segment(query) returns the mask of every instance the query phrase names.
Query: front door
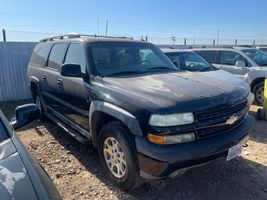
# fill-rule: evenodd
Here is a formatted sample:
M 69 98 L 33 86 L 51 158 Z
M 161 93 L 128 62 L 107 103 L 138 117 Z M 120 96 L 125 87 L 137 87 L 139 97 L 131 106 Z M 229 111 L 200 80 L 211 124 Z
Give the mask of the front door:
M 89 130 L 89 107 L 90 103 L 89 100 L 88 91 L 85 86 L 86 82 L 86 79 L 82 78 L 65 77 L 59 75 L 58 78 L 61 82 L 58 86 L 57 90 L 58 92 L 58 97 L 60 100 L 60 111 L 65 117 L 78 125 L 83 128 Z M 87 73 L 86 66 L 87 66 L 85 56 L 85 51 L 83 46 L 79 43 L 70 43 L 67 50 L 63 63 L 66 64 L 79 64 L 83 73 Z
M 238 76 L 242 78 L 244 78 L 244 76 L 249 70 L 248 66 L 248 62 L 243 56 L 238 53 L 232 51 L 228 51 L 227 50 L 223 51 L 219 51 L 219 55 L 218 62 L 215 64 L 213 65 L 220 69 L 222 69 Z M 237 67 L 236 64 L 237 61 L 243 61 L 247 64 L 246 65 L 245 67 Z

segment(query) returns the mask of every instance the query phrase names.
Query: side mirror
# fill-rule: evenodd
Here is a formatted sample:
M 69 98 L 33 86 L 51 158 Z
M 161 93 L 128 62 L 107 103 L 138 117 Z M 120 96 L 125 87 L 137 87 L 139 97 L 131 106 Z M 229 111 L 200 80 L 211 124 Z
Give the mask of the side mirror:
M 37 106 L 36 104 L 30 103 L 32 104 L 27 104 L 20 106 L 16 107 L 15 112 L 15 119 L 14 119 L 10 122 L 14 129 L 17 129 L 27 124 L 40 117 L 40 111 Z
M 244 65 L 246 65 L 244 61 L 236 61 L 236 65 L 234 66 L 238 67 L 242 67 L 242 68 L 246 66 Z
M 84 76 L 84 75 L 81 71 L 81 66 L 78 64 L 63 64 L 60 69 L 60 75 L 62 76 L 71 77 L 75 77 L 80 78 Z

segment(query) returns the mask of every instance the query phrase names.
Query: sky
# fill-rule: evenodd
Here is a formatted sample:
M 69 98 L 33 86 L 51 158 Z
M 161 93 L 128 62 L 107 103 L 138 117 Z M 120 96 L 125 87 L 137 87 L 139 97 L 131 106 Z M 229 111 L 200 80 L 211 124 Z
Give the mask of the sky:
M 85 0 L 65 1 L 47 0 L 43 1 L 31 0 L 0 0 L 0 27 L 9 30 L 50 33 L 59 33 L 76 32 L 80 33 L 105 35 L 107 20 L 108 22 L 108 35 L 123 35 L 135 37 L 139 37 L 147 35 L 152 38 L 169 38 L 172 36 L 179 38 L 189 37 L 206 38 L 217 38 L 219 33 L 219 38 L 263 39 L 267 39 L 267 28 L 266 24 L 267 14 L 267 0 L 207 0 L 145 0 Z

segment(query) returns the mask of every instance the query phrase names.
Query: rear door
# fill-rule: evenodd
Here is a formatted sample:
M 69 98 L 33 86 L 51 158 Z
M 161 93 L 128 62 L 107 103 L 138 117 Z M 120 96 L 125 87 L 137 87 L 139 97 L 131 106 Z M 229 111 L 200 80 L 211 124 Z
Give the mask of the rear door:
M 57 85 L 57 93 L 60 100 L 60 110 L 57 110 L 65 117 L 78 125 L 83 128 L 89 130 L 89 119 L 88 121 L 89 113 L 89 103 L 90 105 L 88 91 L 84 85 L 88 84 L 86 78 L 81 78 L 65 77 L 59 75 L 58 79 L 62 83 Z M 80 43 L 70 43 L 67 49 L 64 59 L 63 64 L 79 64 L 83 73 L 87 74 L 87 67 L 85 51 L 85 47 Z
M 218 56 L 218 63 L 215 65 L 219 68 L 229 72 L 238 76 L 242 77 L 249 71 L 248 67 L 249 63 L 242 55 L 238 53 L 233 51 L 221 50 L 220 49 Z M 236 67 L 236 62 L 238 61 L 244 61 L 246 65 L 246 67 Z
M 56 97 L 58 96 L 57 92 L 58 83 L 59 85 L 58 79 L 59 73 L 59 69 L 62 63 L 64 54 L 67 46 L 65 43 L 54 43 L 52 47 L 49 54 L 48 59 L 45 66 L 44 66 L 41 77 L 41 81 L 42 95 L 47 105 L 55 109 L 56 108 L 58 107 L 58 102 Z

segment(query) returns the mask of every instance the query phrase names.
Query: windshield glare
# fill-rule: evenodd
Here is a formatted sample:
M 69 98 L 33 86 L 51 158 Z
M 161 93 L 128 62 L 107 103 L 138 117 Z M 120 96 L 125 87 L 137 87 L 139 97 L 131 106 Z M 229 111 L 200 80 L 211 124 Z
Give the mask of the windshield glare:
M 171 53 L 166 53 L 166 54 L 170 59 L 171 61 L 176 63 L 178 68 L 183 70 L 194 71 L 207 71 L 214 70 L 215 68 L 201 57 L 196 54 L 192 52 L 173 52 Z
M 267 66 L 267 54 L 264 52 L 260 50 L 254 49 L 245 49 L 247 50 L 242 50 L 246 55 L 254 61 L 257 65 L 262 66 Z
M 169 60 L 160 50 L 153 45 L 146 43 L 122 42 L 99 42 L 97 43 L 93 43 L 91 47 L 91 51 L 94 70 L 94 75 L 110 76 L 114 75 L 138 74 L 153 72 L 158 73 L 158 72 L 173 71 L 177 71 L 176 66 L 172 63 Z

